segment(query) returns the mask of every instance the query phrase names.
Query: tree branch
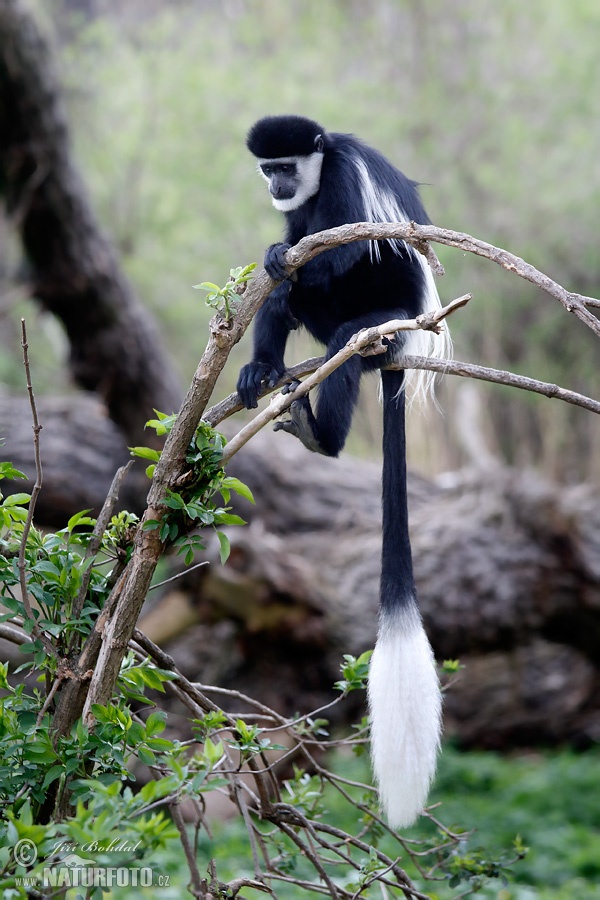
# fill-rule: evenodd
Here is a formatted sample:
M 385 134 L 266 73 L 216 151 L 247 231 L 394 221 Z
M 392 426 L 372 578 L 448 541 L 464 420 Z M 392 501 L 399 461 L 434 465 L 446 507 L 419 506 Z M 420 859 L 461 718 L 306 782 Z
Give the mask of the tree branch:
M 132 460 L 117 470 L 104 503 L 93 530 L 92 536 L 86 550 L 84 562 L 97 554 L 101 546 L 103 536 L 110 521 L 119 493 L 121 485 L 127 473 L 133 464 Z M 78 593 L 73 604 L 72 619 L 78 619 L 84 604 L 92 574 L 92 565 L 85 570 Z
M 276 284 L 264 270 L 260 270 L 245 292 L 245 301 L 239 307 L 233 321 L 226 321 L 219 315 L 211 320 L 209 341 L 156 467 L 148 498 L 148 505 L 137 534 L 132 557 L 114 598 L 116 611 L 106 623 L 101 651 L 93 674 L 84 712 L 89 726 L 93 720 L 90 711 L 92 703 L 106 704 L 111 696 L 120 667 L 158 561 L 164 549 L 157 528 L 146 532 L 142 526 L 148 519 L 161 520 L 164 512 L 163 499 L 184 469 L 186 451 L 231 349 L 240 339 L 254 315 Z M 387 224 L 357 223 L 306 237 L 287 252 L 286 259 L 292 272 L 319 253 L 339 244 L 358 240 L 395 239 L 406 240 L 422 252 L 427 241 L 435 241 L 483 256 L 539 286 L 558 300 L 600 336 L 600 322 L 586 307 L 586 298 L 569 292 L 518 257 L 464 234 L 434 227 L 409 224 Z M 338 354 L 323 365 L 297 388 L 296 396 L 303 396 L 346 359 L 363 349 L 379 337 L 399 330 L 434 329 L 448 311 L 444 311 L 415 320 L 392 322 L 360 333 Z M 294 400 L 294 396 L 280 395 L 226 446 L 224 459 L 225 463 L 254 434 L 268 422 L 280 415 Z M 219 414 L 213 408 L 210 412 L 212 418 Z
M 18 628 L 7 623 L 0 623 L 0 638 L 19 645 L 31 644 L 31 639 L 25 632 Z
M 491 260 L 503 268 L 536 285 L 559 301 L 568 312 L 572 313 L 600 337 L 600 321 L 586 306 L 598 306 L 599 300 L 569 291 L 527 262 L 503 249 L 475 238 L 468 234 L 449 230 L 430 225 L 421 225 L 411 222 L 406 224 L 388 223 L 358 223 L 340 226 L 305 237 L 286 252 L 286 262 L 292 272 L 323 251 L 343 244 L 361 240 L 383 240 L 398 239 L 406 241 L 423 253 L 423 242 L 431 241 L 460 249 Z
M 556 398 L 600 415 L 600 402 L 579 393 L 564 388 L 553 383 L 548 383 L 507 371 L 494 369 L 460 361 L 413 356 L 406 356 L 403 360 L 387 367 L 393 369 L 423 369 L 446 375 L 453 375 L 500 384 L 540 394 L 552 398 Z
M 39 422 L 33 389 L 29 360 L 27 335 L 25 319 L 21 319 L 23 362 L 25 370 L 27 390 L 31 409 L 36 475 L 36 480 L 32 490 L 26 519 L 21 538 L 17 563 L 24 612 L 27 618 L 32 624 L 32 634 L 40 640 L 46 652 L 52 656 L 56 657 L 57 653 L 51 641 L 39 626 L 33 614 L 28 591 L 27 583 L 25 554 L 27 542 L 32 525 L 36 502 L 42 487 L 43 477 L 39 437 L 42 427 Z

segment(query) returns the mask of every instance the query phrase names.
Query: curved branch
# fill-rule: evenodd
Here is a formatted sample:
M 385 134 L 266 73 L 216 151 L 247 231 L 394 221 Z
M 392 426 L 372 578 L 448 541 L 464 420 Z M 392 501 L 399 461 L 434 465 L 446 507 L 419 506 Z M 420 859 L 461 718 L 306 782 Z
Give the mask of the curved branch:
M 286 262 L 292 271 L 304 264 L 323 251 L 347 243 L 363 240 L 383 240 L 398 239 L 407 241 L 422 253 L 425 242 L 431 241 L 460 249 L 491 260 L 503 268 L 536 285 L 559 301 L 567 311 L 572 313 L 589 327 L 600 337 L 600 321 L 587 307 L 599 306 L 599 300 L 569 291 L 527 262 L 503 249 L 475 238 L 468 234 L 441 228 L 431 225 L 421 225 L 411 222 L 406 224 L 394 223 L 358 223 L 340 226 L 305 237 L 286 252 Z
M 7 623 L 0 623 L 0 638 L 19 645 L 31 644 L 32 642 L 31 638 L 23 631 L 21 629 Z

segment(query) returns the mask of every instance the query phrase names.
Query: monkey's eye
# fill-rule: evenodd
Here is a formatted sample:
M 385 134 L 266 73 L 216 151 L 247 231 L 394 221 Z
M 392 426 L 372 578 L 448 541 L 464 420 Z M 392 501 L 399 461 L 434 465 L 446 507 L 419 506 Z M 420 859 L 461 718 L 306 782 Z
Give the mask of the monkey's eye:
M 273 167 L 270 165 L 263 165 L 261 167 L 262 173 L 266 176 L 264 177 L 270 178 L 273 174 Z
M 280 167 L 280 172 L 285 175 L 288 175 L 293 174 L 294 170 L 294 166 L 291 164 L 282 164 Z

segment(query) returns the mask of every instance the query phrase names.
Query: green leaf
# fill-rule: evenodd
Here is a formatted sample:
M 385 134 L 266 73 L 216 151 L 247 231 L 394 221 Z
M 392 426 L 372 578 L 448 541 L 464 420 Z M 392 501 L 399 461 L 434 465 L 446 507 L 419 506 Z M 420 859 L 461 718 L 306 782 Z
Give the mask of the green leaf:
M 13 479 L 27 479 L 27 477 L 24 473 L 17 469 L 9 462 L 4 461 L 0 463 L 0 479 L 4 478 Z
M 67 526 L 67 531 L 70 533 L 79 525 L 83 524 L 88 525 L 95 525 L 96 520 L 89 517 L 88 514 L 91 510 L 87 509 L 74 514 L 68 521 Z
M 3 502 L 3 506 L 8 507 L 18 505 L 23 505 L 28 504 L 31 498 L 30 494 L 26 493 L 15 493 L 8 496 Z
M 204 744 L 204 756 L 212 768 L 220 761 L 224 753 L 223 743 L 220 741 L 213 742 L 209 737 L 207 737 Z
M 155 530 L 161 526 L 161 521 L 154 519 L 149 519 L 144 522 L 142 530 L 145 531 Z
M 150 714 L 145 724 L 147 737 L 151 737 L 164 731 L 165 727 L 166 713 L 161 711 Z
M 215 515 L 215 520 L 218 524 L 233 525 L 244 525 L 247 523 L 240 516 L 228 513 L 223 512 Z
M 144 764 L 149 765 L 154 765 L 156 758 L 154 753 L 146 747 L 142 746 L 137 749 L 137 754 L 139 758 Z
M 222 565 L 224 565 L 229 557 L 231 548 L 230 543 L 228 538 L 223 532 L 217 531 L 216 533 L 219 541 L 220 547 L 220 560 Z
M 63 765 L 59 764 L 51 767 L 47 772 L 42 785 L 42 790 L 45 790 L 50 784 L 61 776 L 64 770 Z
M 248 500 L 252 503 L 255 503 L 253 495 L 249 487 L 238 479 L 232 476 L 226 476 L 221 483 L 222 487 L 232 491 Z
M 128 448 L 131 454 L 132 455 L 140 458 L 147 459 L 157 462 L 160 457 L 160 452 L 152 448 L 140 446 Z

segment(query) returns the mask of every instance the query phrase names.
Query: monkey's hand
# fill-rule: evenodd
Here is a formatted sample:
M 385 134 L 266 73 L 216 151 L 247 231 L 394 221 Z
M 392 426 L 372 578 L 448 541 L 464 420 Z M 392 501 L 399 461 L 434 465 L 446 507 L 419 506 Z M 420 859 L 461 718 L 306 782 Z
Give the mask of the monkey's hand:
M 269 388 L 273 388 L 281 378 L 285 370 L 283 362 L 279 365 L 272 362 L 251 361 L 242 368 L 239 375 L 237 385 L 237 391 L 244 406 L 249 409 L 256 408 L 258 404 L 258 399 L 263 383 L 267 384 Z
M 316 435 L 316 421 L 308 397 L 302 397 L 293 402 L 289 410 L 291 419 L 275 422 L 274 431 L 282 430 L 297 437 L 308 450 L 325 455 L 328 455 L 321 445 Z M 292 382 L 287 392 L 294 389 L 298 382 Z
M 290 274 L 284 258 L 286 253 L 292 245 L 288 243 L 276 243 L 267 248 L 264 259 L 264 267 L 270 277 L 277 281 L 284 281 Z

